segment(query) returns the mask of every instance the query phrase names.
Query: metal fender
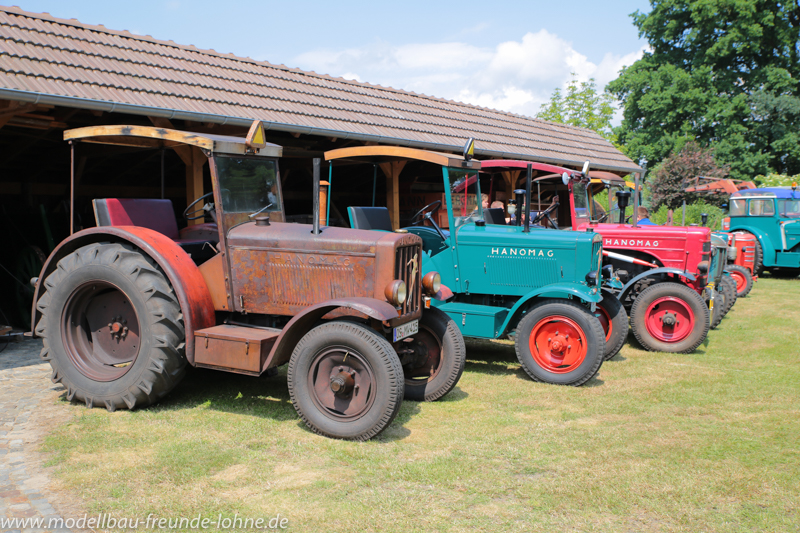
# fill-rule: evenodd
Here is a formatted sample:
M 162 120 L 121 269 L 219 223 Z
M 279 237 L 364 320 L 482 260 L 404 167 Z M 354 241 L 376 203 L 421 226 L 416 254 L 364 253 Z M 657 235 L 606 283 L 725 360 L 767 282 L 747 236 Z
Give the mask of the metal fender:
M 293 317 L 282 330 L 272 348 L 262 368 L 262 373 L 269 368 L 279 366 L 289 361 L 293 349 L 305 334 L 324 316 L 332 311 L 343 308 L 354 310 L 381 322 L 388 326 L 390 321 L 398 317 L 398 311 L 388 302 L 366 297 L 354 297 L 341 299 L 329 300 L 309 307 Z
M 36 331 L 35 326 L 40 315 L 36 307 L 39 297 L 39 289 L 48 275 L 56 268 L 59 261 L 80 247 L 97 242 L 127 242 L 137 247 L 154 260 L 166 275 L 175 292 L 184 318 L 185 334 L 185 354 L 189 363 L 194 365 L 194 330 L 215 326 L 215 315 L 213 303 L 204 279 L 198 268 L 187 253 L 171 239 L 162 234 L 147 228 L 135 226 L 104 226 L 80 231 L 61 242 L 47 259 L 35 287 L 32 319 L 35 337 Z
M 760 229 L 748 225 L 744 225 L 730 230 L 731 232 L 742 231 L 748 232 L 755 236 L 762 248 L 762 260 L 765 266 L 773 266 L 776 256 L 776 248 L 772 242 L 768 234 Z M 767 260 L 769 257 L 770 265 L 767 265 Z
M 436 300 L 446 302 L 453 298 L 454 294 L 453 291 L 443 284 L 440 284 L 440 290 L 436 294 L 430 297 Z
M 638 281 L 656 274 L 673 274 L 687 279 L 693 282 L 697 279 L 692 273 L 675 268 L 665 267 L 653 269 L 641 273 L 627 282 L 618 295 L 618 298 L 621 302 L 629 289 Z
M 595 304 L 602 300 L 602 294 L 597 290 L 593 293 L 591 288 L 579 283 L 568 282 L 553 284 L 531 291 L 518 300 L 515 304 L 509 311 L 503 324 L 499 330 L 504 333 L 509 325 L 524 307 L 533 299 L 539 297 L 559 297 L 564 298 L 568 296 L 573 296 L 591 304 L 593 309 Z

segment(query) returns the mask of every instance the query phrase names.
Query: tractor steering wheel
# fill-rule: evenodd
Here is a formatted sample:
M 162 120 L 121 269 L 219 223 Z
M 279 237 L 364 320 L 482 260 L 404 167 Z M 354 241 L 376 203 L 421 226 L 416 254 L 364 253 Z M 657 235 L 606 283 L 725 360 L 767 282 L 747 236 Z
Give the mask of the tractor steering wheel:
M 198 198 L 188 205 L 186 209 L 184 210 L 183 215 L 185 219 L 190 221 L 193 220 L 203 219 L 205 216 L 207 210 L 205 205 L 199 209 L 191 210 L 194 206 L 203 200 L 209 197 L 213 196 L 213 191 Z M 207 205 L 213 206 L 213 202 Z M 200 213 L 199 215 L 196 213 Z
M 549 215 L 559 206 L 559 202 L 557 197 L 555 197 L 553 203 L 549 206 L 543 211 L 538 214 L 535 218 L 531 220 L 531 224 L 538 224 L 543 218 L 547 217 L 548 220 L 556 229 L 557 227 L 552 220 Z
M 443 203 L 439 200 L 436 200 L 421 209 L 411 217 L 410 225 L 419 225 L 423 223 L 426 219 L 432 219 L 433 215 L 437 213 Z M 430 209 L 430 212 L 427 210 Z

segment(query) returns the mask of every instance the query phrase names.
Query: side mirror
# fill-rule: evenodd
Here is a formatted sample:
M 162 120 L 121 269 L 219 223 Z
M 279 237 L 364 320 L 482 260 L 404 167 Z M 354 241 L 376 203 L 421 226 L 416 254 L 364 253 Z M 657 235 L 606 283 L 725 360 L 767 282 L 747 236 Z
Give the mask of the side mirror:
M 583 165 L 582 172 L 585 175 L 583 176 L 588 176 L 588 175 L 590 164 L 589 160 L 585 161 Z
M 562 181 L 565 186 L 569 184 L 570 179 L 570 175 L 567 173 L 565 171 L 562 175 Z

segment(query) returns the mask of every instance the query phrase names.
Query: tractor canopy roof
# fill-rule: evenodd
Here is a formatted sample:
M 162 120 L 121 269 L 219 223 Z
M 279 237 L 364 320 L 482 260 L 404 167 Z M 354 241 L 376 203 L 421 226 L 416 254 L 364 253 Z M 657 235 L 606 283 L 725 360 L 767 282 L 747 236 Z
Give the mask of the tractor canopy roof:
M 337 149 L 325 152 L 325 160 L 329 161 L 340 160 L 351 160 L 351 162 L 369 162 L 378 163 L 407 160 L 426 161 L 437 165 L 478 171 L 481 167 L 481 162 L 473 159 L 467 160 L 463 156 L 405 147 L 375 145 L 377 146 L 360 146 Z
M 739 197 L 743 196 L 750 197 L 755 196 L 770 197 L 783 198 L 800 199 L 800 193 L 788 187 L 769 187 L 765 188 L 749 189 L 736 192 L 731 195 L 733 197 Z
M 64 131 L 64 140 L 79 140 L 83 142 L 150 148 L 171 148 L 182 145 L 192 145 L 213 153 L 219 153 L 243 155 L 256 155 L 276 158 L 282 156 L 282 147 L 263 141 L 263 128 L 259 136 L 255 122 L 250 132 L 256 134 L 255 142 L 251 142 L 251 135 L 245 138 L 191 132 L 155 127 L 127 125 L 114 125 L 85 127 Z

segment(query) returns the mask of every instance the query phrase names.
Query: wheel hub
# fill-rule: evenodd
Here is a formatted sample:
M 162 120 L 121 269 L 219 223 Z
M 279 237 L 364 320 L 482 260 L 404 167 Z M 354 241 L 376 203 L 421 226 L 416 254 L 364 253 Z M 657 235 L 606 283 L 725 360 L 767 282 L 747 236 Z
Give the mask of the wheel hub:
M 681 341 L 691 334 L 695 324 L 695 316 L 689 303 L 676 296 L 666 296 L 657 299 L 648 306 L 645 315 L 645 327 L 649 334 L 660 341 L 672 343 Z
M 584 361 L 588 352 L 585 334 L 580 326 L 570 318 L 562 316 L 552 316 L 544 319 L 533 327 L 529 341 L 529 347 L 534 360 L 541 368 L 553 373 L 568 373 L 579 367 Z
M 677 324 L 677 315 L 674 313 L 665 312 L 661 318 L 661 320 L 664 326 L 673 327 Z
M 338 371 L 331 377 L 330 386 L 332 392 L 336 395 L 343 398 L 349 396 L 352 391 L 356 388 L 355 381 L 356 372 L 349 368 L 339 367 Z
M 372 370 L 366 359 L 358 353 L 344 347 L 331 347 L 316 356 L 311 366 L 311 371 L 308 378 L 312 399 L 317 406 L 329 416 L 343 420 L 353 420 L 362 416 L 374 402 L 376 381 Z

